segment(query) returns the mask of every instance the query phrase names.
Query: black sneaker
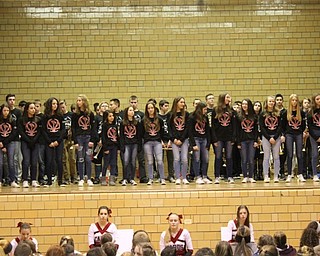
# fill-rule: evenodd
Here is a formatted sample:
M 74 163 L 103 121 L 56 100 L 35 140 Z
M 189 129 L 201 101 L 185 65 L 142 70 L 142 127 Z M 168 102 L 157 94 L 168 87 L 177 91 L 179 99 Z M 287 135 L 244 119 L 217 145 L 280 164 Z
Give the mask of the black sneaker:
M 96 178 L 93 180 L 93 184 L 100 184 L 100 179 L 98 178 Z
M 148 183 L 149 180 L 148 177 L 143 177 L 140 179 L 140 183 Z

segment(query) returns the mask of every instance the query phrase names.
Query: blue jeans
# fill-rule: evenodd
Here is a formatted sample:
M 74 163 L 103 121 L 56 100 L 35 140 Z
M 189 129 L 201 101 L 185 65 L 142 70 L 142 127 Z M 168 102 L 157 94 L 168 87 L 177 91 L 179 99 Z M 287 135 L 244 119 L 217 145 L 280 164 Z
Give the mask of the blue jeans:
M 48 173 L 46 173 L 45 158 L 45 151 L 46 145 L 44 144 L 39 144 L 39 150 L 38 159 L 39 171 L 38 180 L 39 182 L 43 182 L 44 178 L 44 175 Z
M 226 169 L 228 178 L 231 177 L 232 177 L 233 166 L 232 155 L 232 142 L 230 141 L 218 141 L 218 146 L 213 147 L 215 148 L 215 176 L 216 178 L 220 177 L 220 172 L 222 161 L 222 153 L 223 148 L 225 149 L 226 161 Z
M 277 139 L 275 144 L 273 146 L 263 135 L 262 138 L 262 144 L 264 153 L 263 164 L 263 172 L 264 176 L 269 176 L 269 165 L 271 149 L 272 151 L 273 159 L 274 163 L 274 177 L 278 177 L 279 176 L 280 166 L 280 155 L 279 157 L 280 151 L 281 141 L 280 137 Z
M 194 172 L 196 177 L 200 176 L 200 165 L 201 167 L 202 175 L 204 178 L 207 177 L 207 173 L 209 157 L 207 146 L 207 140 L 208 139 L 204 138 L 195 137 L 195 143 L 199 150 L 195 151 L 193 151 L 193 159 L 192 163 Z
M 188 164 L 188 154 L 189 140 L 187 139 L 181 144 L 183 145 L 177 146 L 176 144 L 172 143 L 172 147 L 174 162 L 174 168 L 176 179 L 178 179 L 181 177 L 184 179 L 186 179 Z
M 255 154 L 254 141 L 252 140 L 247 140 L 249 141 L 245 141 L 241 142 L 241 152 L 240 150 L 241 158 L 241 166 L 244 178 L 245 177 L 253 178 L 254 166 L 254 158 Z
M 154 156 L 157 163 L 157 167 L 160 175 L 160 179 L 164 179 L 164 173 L 163 154 L 162 146 L 161 142 L 157 141 L 149 141 L 144 144 L 144 150 L 147 162 L 147 166 L 149 179 L 153 179 L 153 172 L 154 172 L 153 168 L 154 164 Z
M 310 136 L 311 150 L 311 163 L 313 174 L 313 175 L 317 175 L 317 165 L 319 153 L 318 150 L 318 144 L 319 144 L 315 139 Z
M 88 179 L 91 179 L 91 174 L 92 170 L 91 165 L 92 149 L 90 148 L 89 148 L 88 144 L 90 141 L 91 136 L 89 135 L 80 135 L 78 136 L 77 137 L 77 141 L 79 146 L 77 152 L 77 166 L 80 178 L 81 181 L 82 179 L 83 181 L 85 172 L 86 172 Z
M 58 174 L 58 181 L 62 181 L 63 168 L 63 164 L 62 159 L 64 145 L 62 141 L 57 147 L 49 147 L 49 145 L 46 145 L 46 171 L 48 178 L 48 185 L 51 185 L 52 183 L 52 174 L 54 170 L 53 169 L 55 165 L 54 162 L 56 163 Z
M 6 151 L 7 156 L 8 166 L 8 177 L 4 177 L 2 178 L 8 179 L 9 183 L 14 182 L 12 181 L 17 181 L 16 179 L 14 163 L 14 150 L 15 146 L 14 142 L 10 142 L 6 147 L 7 153 Z M 4 154 L 1 149 L 0 152 L 0 177 L 1 179 L 3 174 L 4 158 Z M 2 182 L 1 180 L 0 182 Z
M 123 175 L 123 179 L 126 179 L 127 181 L 134 180 L 137 153 L 138 149 L 138 145 L 136 144 L 127 144 L 126 146 L 125 144 L 124 161 L 124 166 Z
M 116 176 L 117 166 L 117 150 L 118 150 L 116 146 L 111 146 L 113 147 L 108 148 L 109 154 L 105 154 L 103 151 L 103 163 L 102 176 L 106 176 L 106 172 L 109 165 L 110 165 L 111 169 L 110 168 L 110 173 L 112 176 Z
M 21 174 L 22 168 L 21 164 L 22 160 L 21 151 L 21 142 L 19 141 L 13 141 L 9 143 L 14 145 L 14 164 L 15 176 L 15 180 L 19 180 Z
M 286 139 L 287 161 L 287 165 L 288 173 L 290 176 L 292 173 L 292 163 L 293 155 L 294 143 L 295 141 L 296 151 L 296 155 L 298 163 L 298 174 L 303 174 L 303 161 L 302 156 L 303 140 L 303 136 L 302 134 L 296 135 L 291 134 L 287 134 L 285 135 Z
M 37 169 L 39 154 L 39 145 L 38 143 L 34 145 L 35 146 L 31 149 L 29 148 L 27 143 L 25 141 L 21 141 L 21 149 L 23 157 L 22 166 L 22 178 L 24 181 L 28 181 L 29 167 L 30 165 L 31 179 L 32 181 L 36 180 L 37 173 Z

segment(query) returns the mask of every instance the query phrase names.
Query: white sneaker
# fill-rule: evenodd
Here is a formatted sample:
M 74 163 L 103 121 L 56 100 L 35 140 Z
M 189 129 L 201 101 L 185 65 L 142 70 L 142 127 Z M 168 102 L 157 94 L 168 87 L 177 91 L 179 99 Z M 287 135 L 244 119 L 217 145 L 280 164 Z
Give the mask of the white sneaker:
M 16 188 L 20 188 L 20 185 L 18 184 L 14 181 L 11 183 L 11 187 Z
M 28 181 L 23 181 L 23 188 L 29 188 L 29 184 Z
M 180 185 L 181 183 L 181 179 L 179 178 L 177 179 L 176 179 L 175 183 L 176 185 Z
M 315 182 L 319 182 L 319 177 L 316 175 L 313 176 L 313 181 Z
M 89 186 L 93 186 L 94 185 L 92 181 L 90 180 L 92 179 L 88 179 L 87 182 L 88 187 Z
M 256 183 L 256 180 L 252 179 L 254 178 L 249 178 L 249 183 Z
M 147 184 L 148 185 L 152 185 L 153 181 L 154 180 L 150 179 L 149 180 Z
M 196 184 L 201 184 L 199 185 L 205 184 L 202 178 L 200 177 L 199 176 L 196 180 Z
M 275 176 L 274 179 L 274 183 L 279 183 L 279 178 Z
M 80 180 L 78 184 L 79 187 L 83 187 L 84 184 L 84 180 Z
M 130 180 L 130 184 L 133 186 L 136 186 L 137 184 L 134 180 Z
M 212 184 L 212 180 L 211 182 L 207 177 L 205 178 L 203 178 L 203 182 L 206 184 Z
M 124 179 L 121 184 L 123 185 L 121 186 L 126 186 L 127 185 L 127 181 L 128 180 Z
M 183 184 L 188 185 L 189 183 L 190 182 L 186 179 L 183 179 L 182 182 Z
M 2 182 L 0 182 L 0 187 L 2 187 Z
M 248 182 L 248 178 L 246 176 L 242 181 L 242 183 L 247 183 Z
M 161 185 L 166 185 L 166 183 L 165 179 L 161 179 L 161 183 L 160 181 Z
M 228 183 L 230 184 L 234 184 L 234 179 L 231 177 L 228 178 Z
M 302 182 L 306 182 L 306 181 L 303 176 L 304 175 L 300 174 L 297 176 L 298 180 L 298 181 Z
M 220 184 L 220 180 L 218 176 L 217 178 L 215 178 L 214 184 Z
M 37 182 L 39 181 L 33 180 L 32 183 L 32 187 L 40 187 L 39 183 Z
M 292 178 L 292 176 L 290 175 L 288 175 L 286 181 L 284 182 L 289 183 L 290 183 Z

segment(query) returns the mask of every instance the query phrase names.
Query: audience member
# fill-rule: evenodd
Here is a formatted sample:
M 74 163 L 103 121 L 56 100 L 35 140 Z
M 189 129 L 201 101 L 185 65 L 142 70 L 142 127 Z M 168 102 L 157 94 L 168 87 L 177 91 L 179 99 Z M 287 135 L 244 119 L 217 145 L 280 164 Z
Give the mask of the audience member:
M 286 233 L 281 232 L 276 232 L 273 237 L 278 251 L 280 256 L 285 256 L 283 255 L 290 256 L 295 256 L 297 252 L 296 253 L 296 249 L 292 247 L 293 246 L 287 244 L 287 238 L 285 234 Z
M 215 248 L 215 256 L 233 256 L 233 253 L 231 245 L 227 242 L 225 241 L 221 241 L 218 243 L 217 244 Z
M 274 245 L 264 245 L 261 249 L 259 255 L 260 256 L 277 256 L 279 255 L 277 249 Z

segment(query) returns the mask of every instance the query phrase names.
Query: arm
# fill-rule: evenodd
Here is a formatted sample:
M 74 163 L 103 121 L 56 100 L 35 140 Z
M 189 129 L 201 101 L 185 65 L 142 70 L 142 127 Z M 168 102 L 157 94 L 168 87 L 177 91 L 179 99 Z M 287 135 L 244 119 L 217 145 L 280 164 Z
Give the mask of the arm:
M 250 240 L 253 244 L 254 242 L 254 232 L 252 224 L 250 222 L 249 226 L 250 230 L 250 234 L 251 240 Z
M 193 249 L 192 240 L 190 234 L 188 230 L 184 229 L 186 233 L 185 235 L 186 245 L 187 253 L 188 251 L 189 255 L 192 255 Z
M 161 252 L 166 246 L 166 244 L 164 239 L 165 235 L 165 231 L 161 233 L 160 240 L 160 254 Z
M 89 247 L 92 248 L 94 247 L 94 234 L 95 224 L 91 224 L 89 228 L 88 235 L 88 239 Z

